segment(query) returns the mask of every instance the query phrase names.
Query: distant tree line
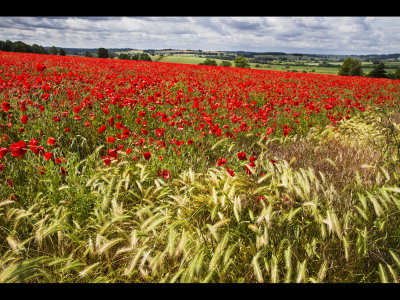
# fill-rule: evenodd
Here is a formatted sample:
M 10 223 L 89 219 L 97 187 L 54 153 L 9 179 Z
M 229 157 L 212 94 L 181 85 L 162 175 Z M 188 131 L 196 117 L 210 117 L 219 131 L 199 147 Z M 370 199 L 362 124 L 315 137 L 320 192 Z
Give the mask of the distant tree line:
M 250 68 L 250 65 L 246 57 L 238 56 L 234 61 L 234 65 L 235 67 L 244 68 Z M 215 59 L 207 58 L 202 62 L 198 64 L 201 65 L 205 65 L 218 66 L 218 65 Z M 227 67 L 231 67 L 232 65 L 233 64 L 229 61 L 223 60 L 222 62 L 221 60 L 220 66 Z
M 36 44 L 30 45 L 27 44 L 21 41 L 11 42 L 13 41 L 7 40 L 5 41 L 0 41 L 0 51 L 13 52 L 35 53 L 40 54 L 48 54 L 48 53 L 43 47 Z
M 218 66 L 218 64 L 215 59 L 207 58 L 202 62 L 197 65 L 203 65 Z M 220 66 L 227 67 L 231 67 L 232 65 L 230 61 L 223 60 L 222 62 L 221 60 Z
M 127 53 L 120 53 L 117 57 L 118 59 L 131 60 L 151 61 L 153 61 L 152 60 L 149 54 L 144 52 L 140 53 L 136 53 L 132 55 Z M 113 58 L 114 53 L 111 52 L 104 48 L 99 48 L 97 53 L 97 57 L 100 58 Z
M 40 54 L 45 54 L 58 55 L 65 56 L 66 54 L 65 50 L 61 48 L 57 49 L 57 48 L 53 46 L 49 48 L 49 52 L 46 49 L 39 45 L 35 44 L 29 45 L 21 41 L 19 41 L 13 42 L 9 40 L 3 41 L 0 40 L 0 51 L 11 52 L 31 53 Z

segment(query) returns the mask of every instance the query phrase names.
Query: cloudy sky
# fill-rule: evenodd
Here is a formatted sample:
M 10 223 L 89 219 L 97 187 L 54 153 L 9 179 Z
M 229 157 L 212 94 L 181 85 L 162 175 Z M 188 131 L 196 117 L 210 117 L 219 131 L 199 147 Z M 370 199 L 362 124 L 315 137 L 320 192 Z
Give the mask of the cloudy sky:
M 278 51 L 290 53 L 339 54 L 379 54 L 400 53 L 400 17 L 254 17 L 203 17 L 197 16 L 151 17 L 32 17 L 4 16 L 0 18 L 0 40 L 22 41 L 28 44 L 37 44 L 43 46 L 53 46 L 69 48 L 124 48 L 147 49 L 186 49 L 246 51 Z

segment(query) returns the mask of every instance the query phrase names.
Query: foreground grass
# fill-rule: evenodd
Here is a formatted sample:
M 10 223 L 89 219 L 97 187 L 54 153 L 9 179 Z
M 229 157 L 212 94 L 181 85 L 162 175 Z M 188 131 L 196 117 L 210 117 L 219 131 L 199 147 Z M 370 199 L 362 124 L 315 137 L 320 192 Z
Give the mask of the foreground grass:
M 190 169 L 182 171 L 179 177 L 168 180 L 152 175 L 144 165 L 124 162 L 107 166 L 99 158 L 100 147 L 84 160 L 68 158 L 68 177 L 49 172 L 28 187 L 25 199 L 8 199 L 5 190 L 1 190 L 0 215 L 0 282 L 200 282 L 291 282 L 304 283 L 327 282 L 398 282 L 400 273 L 400 254 L 398 248 L 400 237 L 400 189 L 396 147 L 393 147 L 398 131 L 395 123 L 387 123 L 383 117 L 375 114 L 364 114 L 341 123 L 336 129 L 314 130 L 305 136 L 263 141 L 258 142 L 259 153 L 255 168 L 265 173 L 258 177 L 238 172 L 232 178 L 223 167 L 211 167 L 203 172 L 195 172 Z

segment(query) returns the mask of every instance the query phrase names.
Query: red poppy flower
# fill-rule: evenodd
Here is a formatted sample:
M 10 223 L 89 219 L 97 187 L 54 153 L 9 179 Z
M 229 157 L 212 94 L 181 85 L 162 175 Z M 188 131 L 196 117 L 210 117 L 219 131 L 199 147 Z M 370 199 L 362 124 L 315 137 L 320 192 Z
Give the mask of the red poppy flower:
M 9 149 L 12 153 L 12 156 L 17 157 L 23 157 L 24 154 L 28 151 L 26 143 L 22 141 L 19 141 L 19 142 L 11 144 L 9 148 Z
M 253 161 L 257 160 L 257 158 L 252 156 L 250 158 L 250 162 L 255 162 Z
M 122 135 L 121 139 L 125 139 L 130 135 L 130 131 L 126 129 L 125 129 Z
M 51 152 L 45 152 L 45 159 L 46 161 L 50 160 L 50 159 L 53 155 L 53 153 Z
M 6 155 L 9 150 L 9 149 L 2 147 L 4 148 L 0 148 L 0 159 L 1 159 Z
M 2 102 L 2 109 L 6 112 L 8 112 L 10 109 L 10 104 L 6 102 Z
M 139 111 L 139 113 L 138 113 L 140 117 L 145 117 L 146 115 L 147 114 L 143 111 Z
M 66 168 L 61 167 L 61 175 L 64 176 L 68 175 L 67 170 Z
M 33 150 L 38 146 L 39 142 L 34 138 L 29 142 L 29 146 L 31 150 Z
M 125 126 L 120 122 L 119 121 L 116 125 L 117 128 L 120 129 L 125 129 Z
M 108 137 L 107 138 L 107 142 L 110 143 L 114 143 L 116 140 L 117 139 L 111 136 L 110 136 Z
M 109 113 L 109 111 L 108 106 L 107 108 L 103 108 L 102 110 L 107 116 Z
M 21 122 L 24 124 L 26 124 L 28 120 L 28 116 L 24 114 L 21 118 Z
M 234 174 L 235 174 L 233 170 L 228 167 L 227 166 L 227 171 L 233 178 Z
M 40 146 L 35 146 L 37 147 L 33 148 L 33 152 L 37 155 L 44 155 L 45 153 L 45 152 L 44 148 Z
M 106 126 L 104 125 L 103 125 L 98 129 L 98 133 L 102 133 L 106 130 Z
M 111 116 L 108 120 L 109 123 L 112 128 L 114 124 L 114 118 L 112 117 Z
M 194 141 L 190 139 L 186 142 L 190 145 L 191 145 L 195 142 Z
M 143 128 L 141 130 L 142 134 L 146 135 L 149 134 L 149 131 Z
M 164 170 L 161 174 L 165 179 L 169 179 L 171 176 L 168 170 Z
M 25 102 L 21 101 L 19 102 L 20 104 L 20 111 L 25 112 L 27 110 Z
M 51 137 L 49 137 L 47 143 L 49 145 L 54 145 L 56 141 L 56 139 Z
M 245 153 L 243 152 L 239 152 L 238 155 L 238 159 L 242 160 L 246 160 L 247 158 Z
M 117 158 L 117 149 L 109 149 L 108 152 L 111 157 L 116 158 Z
M 74 109 L 74 113 L 79 113 L 81 109 L 80 107 L 75 107 Z
M 0 173 L 4 168 L 4 164 L 0 164 Z
M 107 165 L 107 166 L 111 164 L 111 162 L 110 157 L 106 156 L 108 157 L 105 157 L 103 161 L 104 161 L 105 165 Z
M 36 70 L 40 72 L 42 72 L 46 67 L 46 66 L 40 63 L 38 63 L 36 67 Z
M 144 158 L 147 160 L 149 160 L 151 156 L 151 153 L 150 152 L 147 152 L 143 153 Z
M 226 165 L 225 164 L 227 161 L 227 159 L 221 158 L 220 159 L 219 158 L 217 164 L 220 166 Z
M 64 131 L 66 132 L 70 132 L 70 128 L 65 128 Z

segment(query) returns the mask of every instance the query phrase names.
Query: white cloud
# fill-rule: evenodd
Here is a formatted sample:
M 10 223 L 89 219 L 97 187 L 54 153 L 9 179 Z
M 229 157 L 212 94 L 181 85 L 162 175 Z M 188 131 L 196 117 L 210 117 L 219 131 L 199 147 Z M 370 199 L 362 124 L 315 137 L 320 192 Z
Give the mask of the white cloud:
M 29 44 L 35 43 L 44 46 L 106 48 L 128 47 L 140 49 L 159 48 L 170 48 L 214 50 L 280 51 L 287 52 L 347 54 L 388 53 L 400 52 L 400 34 L 398 30 L 400 23 L 400 17 L 0 17 L 0 40 L 23 41 Z

